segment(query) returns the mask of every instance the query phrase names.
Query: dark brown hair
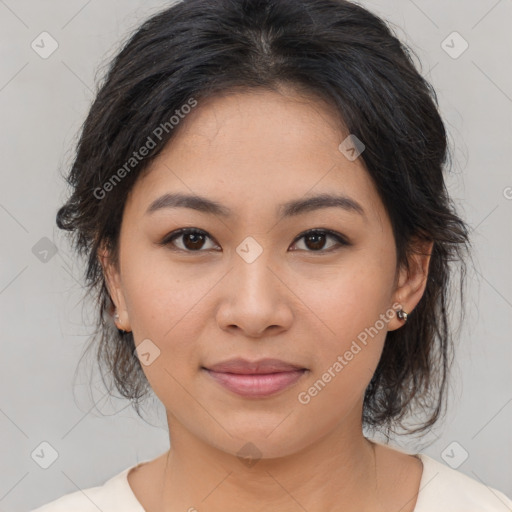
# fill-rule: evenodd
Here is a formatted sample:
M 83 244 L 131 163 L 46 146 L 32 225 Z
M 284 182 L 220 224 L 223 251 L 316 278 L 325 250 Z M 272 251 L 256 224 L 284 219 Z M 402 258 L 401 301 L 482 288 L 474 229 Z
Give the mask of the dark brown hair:
M 452 361 L 452 328 L 447 318 L 452 261 L 460 268 L 460 292 L 462 300 L 465 271 L 464 253 L 470 246 L 467 226 L 457 215 L 446 188 L 443 174 L 449 159 L 446 130 L 440 116 L 435 91 L 414 66 L 412 50 L 406 47 L 383 20 L 356 4 L 342 0 L 186 0 L 171 6 L 143 23 L 114 58 L 82 128 L 75 159 L 67 179 L 73 193 L 57 214 L 57 226 L 72 233 L 75 250 L 87 259 L 85 279 L 89 292 L 97 292 L 97 328 L 89 346 L 96 345 L 99 365 L 123 397 L 131 399 L 138 413 L 139 402 L 150 388 L 136 354 L 132 333 L 120 332 L 112 322 L 113 307 L 97 255 L 99 247 L 106 246 L 117 264 L 119 231 L 126 198 L 133 185 L 176 132 L 170 118 L 181 114 L 184 106 L 196 100 L 199 109 L 202 99 L 235 90 L 277 89 L 285 84 L 331 103 L 347 129 L 367 146 L 361 157 L 391 219 L 397 251 L 397 266 L 408 266 L 414 240 L 434 241 L 425 293 L 404 326 L 388 333 L 382 356 L 364 397 L 363 422 L 366 427 L 390 430 L 403 425 L 410 412 L 421 410 L 424 419 L 406 432 L 421 432 L 433 425 L 442 415 L 445 404 L 448 371 Z M 148 136 L 157 142 L 139 162 L 130 160 L 142 146 L 149 147 Z

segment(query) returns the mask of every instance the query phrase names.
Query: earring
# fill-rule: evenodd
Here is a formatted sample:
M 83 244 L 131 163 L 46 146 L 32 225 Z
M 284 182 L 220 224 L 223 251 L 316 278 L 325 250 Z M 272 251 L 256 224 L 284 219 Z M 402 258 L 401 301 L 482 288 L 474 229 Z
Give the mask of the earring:
M 402 309 L 401 309 L 397 311 L 397 317 L 402 320 L 404 320 L 404 324 L 405 323 L 407 322 L 408 314 Z
M 119 321 L 120 316 L 119 315 L 117 311 L 117 309 L 114 315 L 113 314 L 115 321 Z M 124 333 L 126 332 L 125 330 L 116 325 L 117 329 Z

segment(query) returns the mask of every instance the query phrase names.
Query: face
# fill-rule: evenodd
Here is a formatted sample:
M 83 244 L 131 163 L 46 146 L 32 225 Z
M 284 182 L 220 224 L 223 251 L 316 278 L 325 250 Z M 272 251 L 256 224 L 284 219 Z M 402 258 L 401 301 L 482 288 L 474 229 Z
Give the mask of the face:
M 361 158 L 350 159 L 338 148 L 347 136 L 331 109 L 317 99 L 286 93 L 256 91 L 215 97 L 202 102 L 184 119 L 176 136 L 134 186 L 125 206 L 120 234 L 119 271 L 113 270 L 101 254 L 112 297 L 120 314 L 119 327 L 132 330 L 145 373 L 153 389 L 166 408 L 171 434 L 184 431 L 211 446 L 235 455 L 248 441 L 254 444 L 265 458 L 292 454 L 337 431 L 361 434 L 360 416 L 364 393 L 378 363 L 388 330 L 400 328 L 404 322 L 396 317 L 397 301 L 409 314 L 422 296 L 429 258 L 419 259 L 416 272 L 397 271 L 395 245 L 390 221 Z M 213 367 L 237 357 L 250 362 L 271 358 L 293 366 L 245 368 L 245 373 L 261 372 L 257 375 L 240 375 L 240 367 Z M 167 194 L 195 195 L 217 204 L 217 210 L 211 204 L 160 199 Z M 312 198 L 327 194 L 345 199 L 327 201 L 325 197 L 312 202 Z

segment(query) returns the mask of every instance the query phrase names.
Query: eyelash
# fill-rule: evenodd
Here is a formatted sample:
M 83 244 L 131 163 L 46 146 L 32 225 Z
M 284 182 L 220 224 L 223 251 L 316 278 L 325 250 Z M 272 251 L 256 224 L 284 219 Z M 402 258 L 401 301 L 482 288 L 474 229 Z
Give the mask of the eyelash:
M 212 240 L 214 240 L 205 231 L 195 228 L 182 228 L 168 234 L 159 244 L 163 246 L 171 246 L 175 239 L 187 234 L 204 235 Z M 351 245 L 345 237 L 334 231 L 326 229 L 312 229 L 302 233 L 294 240 L 293 245 L 306 236 L 314 234 L 327 235 L 333 238 L 338 242 L 339 246 L 349 246 Z M 328 253 L 340 248 L 335 246 L 328 249 L 321 249 L 316 251 L 312 250 L 305 250 L 306 252 L 315 253 Z M 195 253 L 206 252 L 207 250 L 200 249 L 195 251 L 173 247 L 171 250 L 190 253 Z

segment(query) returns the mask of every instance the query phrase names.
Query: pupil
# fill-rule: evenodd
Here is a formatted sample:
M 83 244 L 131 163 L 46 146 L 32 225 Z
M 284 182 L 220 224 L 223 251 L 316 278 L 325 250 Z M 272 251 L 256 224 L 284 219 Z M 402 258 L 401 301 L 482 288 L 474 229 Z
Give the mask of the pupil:
M 185 240 L 185 244 L 187 248 L 192 249 L 196 249 L 201 247 L 201 244 L 203 236 L 202 234 L 194 233 L 190 233 L 186 235 Z M 187 242 L 191 239 L 191 245 Z
M 321 249 L 323 246 L 324 240 L 322 239 L 326 236 L 324 234 L 314 233 L 315 234 L 308 235 L 308 237 L 307 238 L 311 240 L 311 239 L 315 240 L 316 237 L 317 241 L 313 243 L 313 248 L 316 249 Z M 320 239 L 320 241 L 317 240 Z

